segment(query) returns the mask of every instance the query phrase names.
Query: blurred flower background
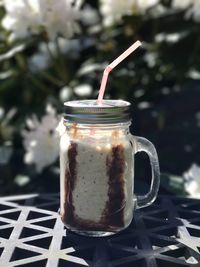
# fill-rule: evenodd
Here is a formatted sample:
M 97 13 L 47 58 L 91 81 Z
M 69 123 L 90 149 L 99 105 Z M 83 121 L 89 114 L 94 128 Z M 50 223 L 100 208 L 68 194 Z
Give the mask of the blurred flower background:
M 101 0 L 97 1 L 81 0 L 61 0 L 57 1 L 49 0 L 0 0 L 0 153 L 0 195 L 33 192 L 48 192 L 59 191 L 59 132 L 63 130 L 61 124 L 57 127 L 62 116 L 63 102 L 74 99 L 97 98 L 101 78 L 105 66 L 138 39 L 143 42 L 143 46 L 139 49 L 111 73 L 106 91 L 106 98 L 129 100 L 133 105 L 133 124 L 131 128 L 132 133 L 146 137 L 154 143 L 158 151 L 162 173 L 161 186 L 161 193 L 188 195 L 195 197 L 200 197 L 200 35 L 200 0 Z M 148 161 L 144 156 L 137 156 L 136 169 L 136 174 L 144 188 L 148 181 L 145 177 L 149 176 Z

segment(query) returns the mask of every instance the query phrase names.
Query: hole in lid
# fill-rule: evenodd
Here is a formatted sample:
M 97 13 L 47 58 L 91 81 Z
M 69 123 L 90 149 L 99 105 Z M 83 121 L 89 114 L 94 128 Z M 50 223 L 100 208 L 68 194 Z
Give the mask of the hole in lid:
M 162 221 L 158 221 L 151 219 L 153 220 L 149 219 L 145 219 L 147 218 L 143 219 L 145 224 L 147 228 L 152 229 L 154 228 L 163 226 L 167 224 L 168 223 L 164 220 Z
M 36 253 L 36 252 L 24 249 L 17 247 L 14 250 L 14 251 L 10 261 L 12 262 L 13 261 L 19 260 L 32 257 L 36 256 L 41 255 L 40 253 Z
M 180 198 L 175 198 L 177 199 L 172 199 L 172 202 L 176 205 L 181 206 L 179 205 L 183 206 L 187 206 L 190 202 L 191 204 L 193 200 L 192 199 L 182 198 L 184 199 Z
M 161 210 L 160 211 L 158 210 L 159 211 L 152 214 L 148 214 L 148 216 L 153 217 L 164 219 L 168 219 L 168 211 L 164 210 L 165 211 Z
M 46 267 L 47 261 L 48 260 L 42 260 L 36 261 L 38 260 L 34 261 L 34 259 L 32 259 L 32 262 L 25 264 L 23 264 L 23 267 Z M 21 264 L 20 266 L 22 266 Z
M 89 264 L 85 263 L 86 264 L 81 264 L 73 262 L 70 262 L 66 260 L 60 259 L 59 260 L 58 267 L 76 267 L 85 266 L 89 266 Z
M 190 235 L 194 237 L 198 237 L 199 239 L 200 235 L 200 229 L 196 229 L 187 227 L 187 229 Z
M 197 259 L 193 256 L 190 256 L 186 258 L 186 262 L 190 264 L 192 265 L 190 266 L 194 266 L 195 263 L 195 266 L 198 266 L 196 264 L 200 263 L 199 262 L 199 259 Z
M 116 239 L 111 240 L 111 243 L 114 244 L 119 244 L 124 246 L 129 247 L 136 249 L 141 249 L 142 247 L 142 246 L 138 237 L 136 236 L 130 235 L 126 237 L 124 237 L 124 236 L 116 238 Z
M 52 229 L 54 228 L 56 221 L 56 219 L 48 219 L 46 220 L 33 223 L 32 224 L 41 226 Z
M 161 235 L 163 235 L 169 237 L 176 237 L 174 238 L 178 237 L 178 228 L 176 227 L 168 227 L 170 228 L 166 228 L 161 230 L 155 230 L 155 232 Z
M 74 251 L 74 252 L 68 254 L 82 259 L 83 259 L 87 261 L 87 260 L 91 261 L 93 260 L 95 248 L 88 248 L 84 249 L 79 249 Z
M 21 206 L 22 204 L 24 207 L 26 199 L 21 199 L 19 200 L 12 200 L 12 202 L 17 204 Z
M 49 214 L 47 214 L 39 212 L 34 211 L 30 211 L 28 216 L 27 219 L 28 220 L 30 220 L 44 217 L 48 216 L 52 216 Z
M 0 257 L 2 253 L 4 249 L 5 248 L 1 248 L 0 246 Z
M 162 202 L 162 198 L 158 197 L 157 197 L 155 201 L 152 203 L 155 205 L 161 206 Z
M 148 266 L 145 261 L 146 260 L 140 259 L 139 260 L 137 259 L 133 260 L 131 260 L 127 262 L 127 261 L 124 263 L 117 265 L 117 267 L 134 267 L 132 266 L 141 267 L 148 267 Z
M 178 211 L 179 214 L 181 218 L 186 219 L 200 218 L 199 217 L 199 213 L 197 213 L 186 211 Z
M 193 225 L 200 226 L 200 219 L 195 219 L 197 218 L 193 219 L 189 222 Z
M 67 236 L 68 237 L 63 237 L 61 247 L 61 249 L 64 249 L 76 246 L 78 245 L 78 242 L 75 241 L 71 238 Z
M 16 208 L 17 207 L 7 206 L 9 205 L 0 204 L 0 211 L 8 210 Z
M 40 197 L 36 197 L 35 200 L 34 204 L 36 205 L 40 204 L 38 205 L 43 204 L 45 203 L 46 204 L 51 201 L 45 198 Z
M 124 235 L 128 234 L 132 234 L 134 230 L 135 232 L 136 228 L 136 224 L 134 220 L 133 219 L 129 226 L 121 231 L 119 231 L 121 232 L 117 234 L 121 234 Z
M 186 267 L 187 265 L 176 262 L 169 261 L 162 259 L 156 259 L 157 267 Z
M 197 264 L 198 262 L 198 261 L 195 257 L 191 255 L 189 249 L 188 249 L 185 247 L 179 248 L 175 248 L 174 250 L 174 246 L 172 249 L 164 252 L 162 254 L 182 260 L 187 263 L 193 264 Z
M 150 241 L 152 245 L 152 247 L 154 250 L 160 248 L 168 247 L 169 246 L 173 246 L 177 245 L 177 242 L 174 240 L 175 241 L 171 240 L 166 240 L 161 238 L 155 237 L 150 237 Z
M 1 229 L 0 232 L 0 237 L 7 239 L 9 239 L 10 236 L 14 228 L 15 227 L 11 227 L 9 228 Z
M 1 221 L 0 222 L 0 226 L 2 226 L 8 224 L 9 224 L 9 223 Z
M 171 250 L 169 246 L 169 250 L 164 252 L 162 252 L 162 254 L 172 257 L 181 259 L 185 260 L 186 254 L 188 257 L 188 252 L 186 248 L 185 247 L 177 248 L 176 248 L 172 246 L 172 248 Z
M 3 214 L 0 215 L 0 217 L 6 218 L 14 220 L 17 220 L 18 219 L 21 212 L 19 211 L 15 211 L 17 212 L 11 212 Z
M 146 214 L 146 213 L 155 211 L 159 208 L 157 206 L 153 205 L 146 207 L 142 209 L 142 213 Z
M 38 230 L 32 228 L 24 227 L 21 233 L 19 238 L 21 239 L 22 238 L 34 236 L 39 235 L 46 233 L 46 232 Z
M 46 238 L 42 238 L 38 239 L 25 242 L 23 243 L 31 245 L 38 247 L 45 248 L 45 249 L 49 249 L 50 245 L 51 245 L 52 237 L 44 237 Z
M 111 247 L 108 249 L 108 253 L 110 261 L 121 259 L 128 257 L 133 256 L 137 254 L 136 252 L 128 251 L 121 249 L 113 247 Z
M 200 207 L 199 202 L 198 204 L 186 205 L 182 205 L 182 209 L 183 208 L 190 211 L 200 211 Z
M 47 210 L 52 211 L 58 212 L 59 208 L 59 203 L 55 204 L 48 204 L 37 206 L 39 207 Z

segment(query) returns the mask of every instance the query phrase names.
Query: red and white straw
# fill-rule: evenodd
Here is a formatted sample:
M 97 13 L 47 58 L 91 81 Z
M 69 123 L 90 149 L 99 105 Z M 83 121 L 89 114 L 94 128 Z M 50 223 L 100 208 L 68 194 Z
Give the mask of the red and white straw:
M 132 53 L 140 46 L 141 46 L 141 42 L 139 41 L 137 41 L 132 45 L 124 52 L 117 58 L 111 63 L 106 67 L 103 73 L 103 75 L 100 88 L 98 97 L 97 102 L 100 106 L 102 103 L 103 99 L 107 82 L 109 73 L 120 63 L 127 57 Z

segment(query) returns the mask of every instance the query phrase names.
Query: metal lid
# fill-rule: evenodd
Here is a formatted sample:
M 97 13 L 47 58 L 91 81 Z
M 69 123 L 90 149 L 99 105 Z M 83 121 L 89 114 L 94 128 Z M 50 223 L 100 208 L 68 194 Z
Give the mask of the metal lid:
M 79 100 L 77 101 L 69 101 L 64 103 L 65 109 L 64 119 L 67 121 L 76 123 L 91 124 L 101 124 L 118 123 L 128 121 L 130 120 L 130 109 L 131 105 L 129 102 L 121 100 L 103 100 L 103 103 L 100 105 L 98 105 L 96 100 Z

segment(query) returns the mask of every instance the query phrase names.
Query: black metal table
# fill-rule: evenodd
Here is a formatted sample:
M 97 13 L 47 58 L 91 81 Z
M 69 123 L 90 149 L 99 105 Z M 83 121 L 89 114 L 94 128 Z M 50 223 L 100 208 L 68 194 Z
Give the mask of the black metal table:
M 46 266 L 51 267 L 76 267 L 81 266 L 104 267 L 118 266 L 119 267 L 167 267 L 200 266 L 200 200 L 164 196 L 160 196 L 154 204 L 147 208 L 137 211 L 130 227 L 121 233 L 107 238 L 91 238 L 83 237 L 70 233 L 65 230 L 57 212 L 59 205 L 59 194 L 40 195 L 34 194 L 32 195 L 26 195 L 0 198 L 0 267 L 11 267 L 15 266 L 34 267 L 42 267 Z

